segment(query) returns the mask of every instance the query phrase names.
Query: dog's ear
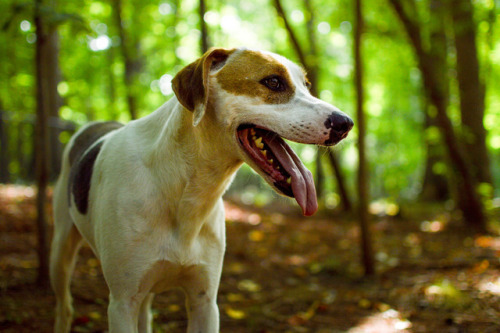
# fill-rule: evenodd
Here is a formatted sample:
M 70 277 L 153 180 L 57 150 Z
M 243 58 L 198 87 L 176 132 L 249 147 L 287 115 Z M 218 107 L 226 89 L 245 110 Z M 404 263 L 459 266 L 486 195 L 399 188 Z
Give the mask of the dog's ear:
M 172 87 L 175 94 L 180 103 L 187 109 L 193 112 L 193 126 L 198 125 L 206 110 L 209 99 L 209 82 L 208 77 L 211 70 L 221 69 L 228 57 L 235 50 L 216 48 L 208 51 L 199 59 L 185 67 L 176 75 L 172 81 Z

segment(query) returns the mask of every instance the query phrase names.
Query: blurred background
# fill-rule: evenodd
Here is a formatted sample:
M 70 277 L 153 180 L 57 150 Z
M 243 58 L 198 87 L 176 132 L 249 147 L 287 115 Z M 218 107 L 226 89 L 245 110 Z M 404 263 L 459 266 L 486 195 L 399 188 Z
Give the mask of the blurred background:
M 305 68 L 312 83 L 311 93 L 343 110 L 354 119 L 355 126 L 349 137 L 333 149 L 293 144 L 294 149 L 315 177 L 320 209 L 313 223 L 301 217 L 296 203 L 275 194 L 250 168 L 243 166 L 225 197 L 227 204 L 228 231 L 234 231 L 234 252 L 228 244 L 228 267 L 223 279 L 257 270 L 243 267 L 253 261 L 260 269 L 271 253 L 281 253 L 283 274 L 299 279 L 287 287 L 271 285 L 266 288 L 289 291 L 298 286 L 317 285 L 323 296 L 296 302 L 306 305 L 299 309 L 290 305 L 259 313 L 248 310 L 260 301 L 265 303 L 266 285 L 248 276 L 246 286 L 236 283 L 223 295 L 222 320 L 234 325 L 232 332 L 254 323 L 249 332 L 288 331 L 320 331 L 340 324 L 341 331 L 365 332 L 365 328 L 341 321 L 350 315 L 386 314 L 380 319 L 389 326 L 377 331 L 414 331 L 491 332 L 498 330 L 498 302 L 481 303 L 483 317 L 463 317 L 479 297 L 479 283 L 491 284 L 482 300 L 499 295 L 500 223 L 500 2 L 496 0 L 301 0 L 109 0 L 67 1 L 47 0 L 21 1 L 1 0 L 0 5 L 0 184 L 0 234 L 4 242 L 0 264 L 4 269 L 0 291 L 11 297 L 3 309 L 14 317 L 17 302 L 33 289 L 15 294 L 11 286 L 35 280 L 46 286 L 46 259 L 51 227 L 50 208 L 51 187 L 59 172 L 62 149 L 76 129 L 92 120 L 115 120 L 126 122 L 149 114 L 173 96 L 171 80 L 180 69 L 202 55 L 209 47 L 246 47 L 273 51 L 288 57 Z M 398 268 L 400 276 L 420 276 L 416 299 L 401 301 L 411 309 L 397 309 L 397 302 L 369 294 L 381 286 L 381 275 Z M 80 315 L 76 330 L 99 331 L 105 323 L 103 303 L 90 302 L 95 307 Z M 447 312 L 457 309 L 463 316 L 442 315 L 437 328 L 423 318 L 421 324 L 411 318 L 412 312 L 440 310 Z M 326 282 L 321 285 L 322 275 L 334 272 L 345 278 L 334 282 L 356 292 L 344 295 Z M 18 332 L 26 320 L 0 315 L 0 327 Z M 346 312 L 331 323 L 321 324 L 321 311 Z M 358 277 L 378 275 L 368 293 L 357 281 Z M 488 275 L 485 281 L 468 276 L 454 280 L 461 271 Z M 409 291 L 394 281 L 385 289 L 396 290 L 397 297 Z M 308 237 L 321 232 L 330 247 L 315 249 L 321 239 Z M 182 331 L 183 315 L 178 314 L 177 326 L 156 328 Z M 421 276 L 404 269 L 421 262 Z M 94 268 L 99 264 L 89 258 L 81 267 Z M 287 257 L 281 251 L 290 245 L 293 250 Z M 438 237 L 428 249 L 427 237 Z M 304 228 L 304 224 L 314 223 L 318 230 Z M 238 242 L 254 244 L 245 250 Z M 297 241 L 295 231 L 307 236 Z M 170 315 L 180 313 L 171 307 Z M 439 276 L 428 276 L 429 269 Z

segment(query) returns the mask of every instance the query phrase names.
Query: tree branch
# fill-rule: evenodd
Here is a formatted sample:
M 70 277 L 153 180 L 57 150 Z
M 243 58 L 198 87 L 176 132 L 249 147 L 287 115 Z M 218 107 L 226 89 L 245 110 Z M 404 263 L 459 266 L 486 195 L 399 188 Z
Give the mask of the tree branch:
M 426 53 L 423 47 L 422 39 L 420 34 L 420 30 L 417 25 L 410 17 L 403 7 L 403 1 L 397 0 L 389 0 L 397 15 L 400 19 L 404 26 L 408 36 L 410 39 L 416 51 L 418 57 L 426 54 Z
M 293 46 L 296 53 L 299 58 L 299 60 L 306 70 L 306 71 L 310 68 L 307 64 L 305 55 L 291 26 L 286 16 L 283 8 L 281 4 L 280 0 L 274 0 L 274 4 L 279 16 L 283 19 L 285 26 L 286 29 L 291 40 Z

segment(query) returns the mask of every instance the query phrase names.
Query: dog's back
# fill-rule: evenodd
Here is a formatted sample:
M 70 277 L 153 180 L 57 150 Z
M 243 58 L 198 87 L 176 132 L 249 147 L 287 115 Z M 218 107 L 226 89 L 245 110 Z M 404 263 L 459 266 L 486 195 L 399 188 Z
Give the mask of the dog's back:
M 93 166 L 98 154 L 102 142 L 101 138 L 107 134 L 123 126 L 122 124 L 115 122 L 94 122 L 82 128 L 75 134 L 66 147 L 64 153 L 61 173 L 54 190 L 54 221 L 55 229 L 51 254 L 51 271 L 53 289 L 64 301 L 63 308 L 59 309 L 61 313 L 56 322 L 56 331 L 67 331 L 71 322 L 72 310 L 70 304 L 70 297 L 64 287 L 69 283 L 69 276 L 62 271 L 71 270 L 75 263 L 75 258 L 74 254 L 80 246 L 82 237 L 76 228 L 70 214 L 71 196 L 73 194 L 78 211 L 83 214 L 88 210 L 88 197 Z M 60 245 L 65 248 L 59 249 Z

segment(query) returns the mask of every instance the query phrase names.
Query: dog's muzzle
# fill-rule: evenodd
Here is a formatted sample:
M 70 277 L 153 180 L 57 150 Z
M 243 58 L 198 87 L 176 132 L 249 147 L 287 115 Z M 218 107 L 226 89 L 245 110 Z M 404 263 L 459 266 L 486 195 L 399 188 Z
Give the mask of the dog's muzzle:
M 349 132 L 352 128 L 354 124 L 352 119 L 348 116 L 344 114 L 335 112 L 335 113 L 330 114 L 324 124 L 327 129 L 330 129 L 330 134 L 329 139 L 324 142 L 325 145 L 335 145 L 347 136 Z

